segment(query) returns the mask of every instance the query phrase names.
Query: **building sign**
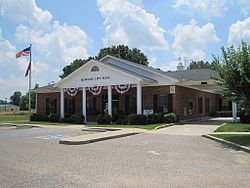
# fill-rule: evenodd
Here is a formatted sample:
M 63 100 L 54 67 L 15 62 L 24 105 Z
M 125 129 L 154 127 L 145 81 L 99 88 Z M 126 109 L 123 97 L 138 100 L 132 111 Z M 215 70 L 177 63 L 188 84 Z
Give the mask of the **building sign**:
M 170 86 L 170 94 L 175 94 L 175 86 Z
M 81 79 L 81 81 L 93 81 L 102 80 L 106 80 L 110 79 L 110 76 L 97 76 L 95 77 L 86 77 Z
M 154 113 L 153 109 L 144 109 L 143 112 L 143 114 L 148 116 L 149 115 Z

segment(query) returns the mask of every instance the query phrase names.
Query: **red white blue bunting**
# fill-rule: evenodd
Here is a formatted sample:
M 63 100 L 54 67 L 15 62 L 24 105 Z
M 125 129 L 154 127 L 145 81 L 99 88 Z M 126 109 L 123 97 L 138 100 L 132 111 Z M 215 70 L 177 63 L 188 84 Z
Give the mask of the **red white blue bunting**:
M 120 94 L 124 94 L 124 93 L 128 92 L 131 86 L 130 84 L 123 84 L 119 85 L 115 85 L 114 87 L 116 91 Z
M 88 89 L 94 96 L 95 94 L 95 96 L 100 94 L 102 89 L 102 86 L 92 86 L 94 87 L 89 87 Z
M 72 97 L 76 95 L 78 92 L 78 88 L 65 88 L 64 91 L 66 91 L 68 95 Z

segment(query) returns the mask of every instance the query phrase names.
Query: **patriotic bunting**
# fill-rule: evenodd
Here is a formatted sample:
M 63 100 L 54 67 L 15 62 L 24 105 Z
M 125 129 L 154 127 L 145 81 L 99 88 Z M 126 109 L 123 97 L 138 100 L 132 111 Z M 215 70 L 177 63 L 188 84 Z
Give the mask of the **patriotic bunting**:
M 119 85 L 115 85 L 114 87 L 116 91 L 120 94 L 124 94 L 124 93 L 128 92 L 131 86 L 130 84 L 123 84 Z
M 95 86 L 93 87 L 89 87 L 88 89 L 94 96 L 95 94 L 95 96 L 100 94 L 102 89 L 102 86 Z
M 66 91 L 68 95 L 72 97 L 75 96 L 78 92 L 78 88 L 67 88 L 63 90 Z

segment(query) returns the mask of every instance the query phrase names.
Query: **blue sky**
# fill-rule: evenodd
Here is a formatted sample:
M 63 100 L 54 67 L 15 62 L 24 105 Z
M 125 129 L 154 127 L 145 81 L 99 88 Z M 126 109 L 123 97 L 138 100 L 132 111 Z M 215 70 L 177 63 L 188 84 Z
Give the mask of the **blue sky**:
M 51 81 L 58 81 L 63 67 L 77 58 L 85 59 L 89 56 L 95 56 L 101 48 L 112 45 L 125 44 L 132 48 L 137 47 L 147 55 L 151 66 L 167 70 L 175 70 L 178 58 L 190 60 L 200 60 L 211 61 L 211 54 L 220 55 L 220 46 L 238 45 L 241 40 L 250 41 L 250 0 L 155 0 L 75 0 L 69 1 L 53 0 L 0 0 L 0 99 L 8 98 L 15 91 L 27 92 L 28 81 L 24 74 L 29 61 L 26 57 L 15 59 L 15 53 L 33 44 L 32 84 L 46 85 Z

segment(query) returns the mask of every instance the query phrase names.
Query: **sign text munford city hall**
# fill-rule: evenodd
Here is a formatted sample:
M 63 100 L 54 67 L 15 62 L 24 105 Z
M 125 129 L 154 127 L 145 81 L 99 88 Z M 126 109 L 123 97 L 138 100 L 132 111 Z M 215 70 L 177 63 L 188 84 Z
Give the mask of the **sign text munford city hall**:
M 101 80 L 106 80 L 110 79 L 110 76 L 97 76 L 95 77 L 90 77 L 82 78 L 81 81 L 88 81 Z

